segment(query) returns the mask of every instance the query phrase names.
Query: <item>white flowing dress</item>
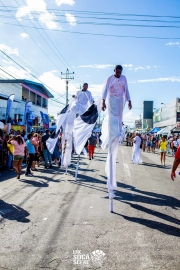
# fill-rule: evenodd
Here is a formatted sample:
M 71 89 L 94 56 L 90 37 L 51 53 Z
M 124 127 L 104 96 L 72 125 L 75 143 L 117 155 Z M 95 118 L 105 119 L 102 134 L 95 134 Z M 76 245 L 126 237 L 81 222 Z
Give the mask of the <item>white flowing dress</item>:
M 134 139 L 133 149 L 132 154 L 132 159 L 133 163 L 137 164 L 141 164 L 142 163 L 141 156 L 141 150 L 140 146 L 141 142 L 141 138 L 138 136 L 137 135 Z
M 109 193 L 109 197 L 110 199 L 114 197 L 114 191 L 117 187 L 116 178 L 116 161 L 118 150 L 119 141 L 123 140 L 122 124 L 122 120 L 124 107 L 127 100 L 130 100 L 130 97 L 128 89 L 126 77 L 123 75 L 120 76 L 120 78 L 116 78 L 113 74 L 112 76 L 108 77 L 107 81 L 103 90 L 102 99 L 107 100 L 107 108 L 108 112 L 103 122 L 102 127 L 102 134 L 101 138 L 102 142 L 101 148 L 105 149 L 106 145 L 109 144 L 108 154 L 105 169 L 107 177 L 107 185 Z

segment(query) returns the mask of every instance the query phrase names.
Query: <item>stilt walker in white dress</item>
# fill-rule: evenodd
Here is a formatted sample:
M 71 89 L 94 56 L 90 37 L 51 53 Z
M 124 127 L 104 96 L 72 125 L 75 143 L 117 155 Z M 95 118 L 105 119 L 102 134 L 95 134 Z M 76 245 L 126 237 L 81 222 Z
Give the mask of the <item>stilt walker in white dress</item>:
M 74 101 L 69 111 L 67 116 L 66 121 L 63 126 L 62 146 L 63 151 L 62 152 L 62 164 L 66 169 L 66 174 L 67 172 L 68 166 L 69 166 L 71 162 L 72 144 L 73 134 L 74 122 L 76 118 L 77 114 L 82 115 L 85 113 L 89 106 L 93 105 L 94 100 L 91 93 L 88 89 L 88 85 L 89 84 L 85 83 L 83 85 L 83 89 L 77 92 L 76 95 L 73 95 Z
M 109 194 L 110 204 L 110 212 L 113 212 L 113 205 L 114 191 L 117 187 L 116 178 L 116 161 L 118 149 L 119 141 L 123 139 L 122 124 L 123 111 L 126 101 L 128 101 L 128 106 L 130 110 L 132 107 L 126 77 L 122 73 L 123 69 L 121 65 L 117 65 L 114 70 L 114 75 L 109 76 L 104 87 L 102 95 L 102 110 L 104 111 L 106 108 L 106 99 L 107 101 L 107 108 L 108 112 L 103 122 L 102 129 L 102 134 L 101 138 L 102 142 L 102 148 L 105 149 L 106 145 L 109 143 L 108 155 L 107 158 L 105 171 L 107 176 L 107 185 Z
M 138 132 L 136 132 L 136 136 L 133 141 L 133 145 L 132 158 L 133 163 L 137 164 L 141 164 L 142 163 L 141 156 L 141 150 L 140 145 L 141 147 L 141 141 L 142 139 L 140 137 Z

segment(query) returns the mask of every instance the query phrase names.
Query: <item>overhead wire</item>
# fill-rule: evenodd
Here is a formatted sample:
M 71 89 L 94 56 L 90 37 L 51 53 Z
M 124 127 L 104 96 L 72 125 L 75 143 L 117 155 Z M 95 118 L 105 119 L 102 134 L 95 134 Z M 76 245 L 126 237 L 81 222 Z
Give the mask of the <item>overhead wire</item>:
M 57 53 L 52 49 L 55 54 L 58 58 L 64 65 L 65 67 L 70 66 L 68 67 L 72 68 L 68 63 L 60 52 L 57 47 L 54 43 L 49 37 L 44 29 L 42 29 L 44 33 L 48 39 L 51 43 L 58 53 L 57 55 Z M 59 57 L 58 54 L 60 55 L 61 57 L 67 65 L 67 66 L 65 65 Z M 39 30 L 36 28 L 36 29 L 38 32 L 40 34 L 47 44 L 48 44 L 44 38 L 41 34 Z M 81 81 L 76 73 L 74 74 L 76 78 L 77 76 L 77 79 Z M 37 18 L 37 22 L 40 26 L 41 27 L 42 27 L 38 19 Z M 33 12 L 30 12 L 30 14 L 33 14 Z M 32 24 L 34 25 L 32 22 L 32 20 L 30 19 Z M 16 2 L 17 4 L 17 0 L 15 0 Z M 25 4 L 24 0 L 22 0 L 24 2 Z M 51 46 L 50 48 L 52 48 Z
M 33 77 L 37 80 L 40 81 L 44 86 L 45 84 L 34 75 L 22 66 L 19 64 L 4 52 L 0 49 L 0 52 L 4 54 L 5 55 L 19 66 L 24 70 L 27 72 Z M 59 102 L 58 103 L 65 105 L 65 103 Z M 52 100 L 57 102 L 57 100 L 52 98 Z
M 15 57 L 18 62 L 19 60 L 19 59 L 25 64 L 30 67 L 30 69 L 34 70 L 37 74 L 38 72 L 40 76 L 42 72 L 43 74 L 43 71 L 41 71 L 41 73 L 34 68 L 32 66 L 19 56 L 18 57 L 17 59 L 16 55 L 13 56 Z M 62 94 L 62 95 L 55 91 L 55 90 L 52 89 L 50 90 L 56 94 L 58 94 L 59 98 L 57 99 L 64 98 L 66 97 L 63 97 L 67 94 Z M 2 37 L 1 33 L 0 36 L 11 46 L 13 45 L 3 37 Z M 46 87 L 50 89 L 50 87 L 46 85 Z M 18 76 L 16 75 L 15 75 L 16 77 Z M 23 55 L 22 52 L 21 54 Z M 43 84 L 45 85 L 44 82 Z M 20 79 L 22 79 L 21 77 Z M 25 59 L 25 56 L 24 57 Z M 13 62 L 13 59 L 12 60 Z
M 126 38 L 144 39 L 149 39 L 166 40 L 179 40 L 180 38 L 180 37 L 167 37 L 149 36 L 144 36 L 126 35 L 120 35 L 110 34 L 94 33 L 88 32 L 70 31 L 58 29 L 54 29 L 42 28 L 36 27 L 36 28 L 41 29 L 43 29 L 51 31 L 55 31 L 64 33 L 68 33 L 84 35 L 100 36 L 109 37 Z M 22 25 L 19 25 L 10 23 L 0 22 L 0 23 L 10 25 L 18 26 L 18 27 Z M 25 25 L 23 25 L 23 27 L 30 28 L 34 28 L 34 27 L 29 26 Z
M 44 50 L 41 49 L 41 47 L 36 43 L 38 42 L 35 42 L 35 41 L 30 35 L 31 40 L 32 39 L 35 43 L 45 54 L 47 57 L 47 55 L 44 51 Z M 16 18 L 15 18 L 19 25 L 21 25 L 23 29 L 24 29 L 27 34 L 28 34 L 26 30 L 24 28 L 18 21 Z M 41 36 L 45 41 L 48 45 L 49 45 L 41 34 L 40 31 L 39 33 Z M 58 95 L 61 97 L 65 99 L 64 95 Z M 51 46 L 50 45 L 51 50 L 53 50 L 54 51 Z M 36 27 L 34 28 L 37 30 L 38 30 Z M 33 26 L 35 25 L 31 22 L 33 25 Z M 58 69 L 60 68 L 56 66 Z M 13 16 L 11 13 L 10 14 Z M 49 56 L 48 58 L 50 59 Z M 51 62 L 53 63 L 52 60 Z M 50 88 L 49 86 L 48 88 Z M 17 4 L 17 1 L 16 2 Z M 56 55 L 57 57 L 57 54 Z
M 58 11 L 59 13 L 62 12 L 67 12 L 84 14 L 88 14 L 105 15 L 123 16 L 127 16 L 144 17 L 161 18 L 180 18 L 180 16 L 170 15 L 160 15 L 144 14 L 128 13 L 108 12 L 104 12 L 85 10 L 79 10 L 65 9 L 53 8 L 46 8 L 47 11 Z M 10 6 L 2 5 L 4 6 L 0 6 L 0 8 L 2 7 L 11 8 L 10 12 L 11 11 L 17 11 L 15 10 L 19 7 L 14 6 Z M 42 11 L 40 7 L 39 9 L 42 14 Z M 38 8 L 35 9 L 38 10 Z
M 115 18 L 109 17 L 111 18 L 106 17 L 102 17 L 80 16 L 76 15 L 75 19 L 76 18 L 85 19 L 104 20 L 119 21 L 120 21 L 143 22 L 155 22 L 162 23 L 180 23 L 180 21 L 173 21 L 157 20 L 139 19 L 135 19 L 119 18 Z M 40 21 L 34 15 L 36 15 L 43 14 L 41 13 L 30 11 L 30 15 L 31 13 L 34 17 L 33 16 L 33 20 Z M 63 17 L 63 18 L 67 15 L 65 14 L 55 14 L 56 17 Z M 1 19 L 2 18 L 12 19 L 12 16 L 9 16 L 1 15 Z M 24 17 L 23 16 L 23 20 L 28 21 L 32 20 L 32 18 Z M 58 19 L 57 19 L 54 18 L 53 21 L 56 22 L 66 22 Z M 50 20 L 46 20 L 46 22 L 51 22 Z M 0 11 L 1 13 L 1 9 Z

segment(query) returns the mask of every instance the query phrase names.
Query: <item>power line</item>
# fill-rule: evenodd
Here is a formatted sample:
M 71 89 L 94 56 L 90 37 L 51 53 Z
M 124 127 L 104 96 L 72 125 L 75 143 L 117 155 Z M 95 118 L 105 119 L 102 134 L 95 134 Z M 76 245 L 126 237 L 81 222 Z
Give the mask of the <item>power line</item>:
M 106 17 L 102 17 L 82 16 L 76 15 L 75 19 L 76 18 L 85 19 L 105 20 L 120 21 L 143 22 L 147 22 L 170 23 L 180 23 L 180 21 L 174 21 L 157 20 L 139 19 L 116 18 L 109 17 L 111 18 Z M 66 23 L 64 22 L 68 23 L 67 21 L 63 21 L 58 19 L 53 19 L 53 22 L 57 22 Z M 9 16 L 1 15 L 1 18 L 13 19 L 11 18 L 13 17 Z M 30 14 L 34 15 L 38 15 L 43 13 L 32 12 L 31 10 Z M 59 17 L 65 17 L 65 14 L 57 14 L 54 16 Z M 27 21 L 31 21 L 32 20 L 31 18 L 23 17 L 23 20 Z M 33 20 L 38 21 L 40 20 L 34 16 Z M 46 22 L 51 22 L 50 20 L 46 20 Z
M 145 14 L 127 13 L 103 12 L 99 12 L 83 10 L 79 10 L 63 9 L 59 10 L 59 8 L 46 8 L 47 11 L 58 11 L 59 13 L 62 12 L 70 12 L 76 14 L 88 14 L 105 15 L 122 16 L 127 16 L 144 17 L 161 18 L 180 18 L 180 16 L 168 15 L 159 15 Z M 18 7 L 14 6 L 8 6 L 2 5 L 4 6 L 0 6 L 0 8 L 6 7 L 7 8 L 11 8 L 10 12 L 11 11 L 16 11 Z M 40 8 L 40 13 L 43 13 Z M 37 10 L 39 9 L 37 8 L 36 8 Z
M 46 56 L 48 59 L 49 57 L 49 59 L 58 69 L 60 68 L 56 66 L 56 65 L 46 53 L 45 51 L 44 53 L 44 51 L 33 38 L 29 35 L 32 40 L 39 48 Z M 18 23 L 23 29 L 27 34 L 28 34 L 26 30 L 23 25 L 22 26 L 16 18 L 15 19 Z M 14 16 L 10 13 L 12 12 L 8 12 L 12 15 L 10 16 Z
M 65 99 L 64 95 L 66 94 L 64 94 L 60 95 L 59 93 L 52 89 L 48 86 L 47 86 L 51 91 L 57 94 L 58 94 L 59 98 L 57 100 L 61 98 L 64 98 Z M 24 60 L 19 57 L 18 56 L 18 61 L 19 59 L 20 58 L 21 61 L 27 65 L 32 69 L 33 69 L 38 73 L 41 75 L 39 71 L 35 70 L 32 66 L 30 66 L 28 62 L 27 64 Z M 3 39 L 4 38 L 7 43 L 10 43 L 3 37 L 1 36 L 3 35 L 0 35 Z M 16 76 L 16 78 L 19 76 L 16 75 L 14 75 L 11 71 L 11 75 L 12 73 L 15 77 Z M 11 46 L 13 45 L 11 44 L 10 44 Z M 14 61 L 13 58 L 12 61 Z M 17 57 L 15 57 L 16 58 L 17 60 Z M 43 73 L 42 70 L 41 72 Z M 44 82 L 43 84 L 45 85 Z M 19 79 L 21 79 L 20 77 Z
M 107 26 L 124 27 L 133 27 L 156 28 L 180 28 L 180 26 L 174 25 L 150 25 L 144 24 L 146 25 L 136 24 L 121 24 L 106 22 L 108 23 L 101 22 L 103 23 L 93 22 L 87 22 L 76 21 L 76 24 L 79 25 L 92 25 Z M 54 19 L 53 21 L 65 24 L 69 24 L 70 23 L 66 20 L 58 20 Z M 134 20 L 132 21 L 144 22 L 148 22 L 148 20 Z M 23 19 L 26 20 L 33 22 L 32 21 L 32 20 L 27 18 Z M 17 21 L 16 17 L 15 17 L 12 15 L 13 18 Z M 126 19 L 116 19 L 119 20 L 124 20 Z M 24 26 L 23 26 L 18 22 L 22 27 L 26 27 Z M 35 20 L 36 21 L 38 21 L 37 17 Z M 169 22 L 165 21 L 167 22 L 165 23 L 171 23 Z M 180 23 L 180 22 L 176 22 L 176 23 Z M 128 20 L 126 18 L 127 22 Z M 48 21 L 49 20 L 45 21 L 48 22 Z M 34 27 L 36 28 L 35 25 Z M 44 29 L 43 27 L 42 29 Z
M 57 55 L 57 53 L 53 50 L 51 46 L 50 47 L 58 58 L 64 65 L 66 68 L 66 66 L 59 57 L 58 55 L 59 54 L 67 65 L 70 67 L 71 67 L 60 52 L 59 51 L 55 44 L 54 43 L 47 34 L 45 30 L 43 29 L 42 29 L 44 33 L 48 39 L 51 43 L 58 53 Z M 38 32 L 42 37 L 45 41 L 47 43 L 43 36 L 41 35 L 40 31 L 36 28 Z M 42 27 L 40 23 L 39 24 L 39 20 L 37 20 L 38 23 L 40 27 Z M 78 78 L 77 74 L 76 77 Z M 17 4 L 17 1 L 15 0 L 16 2 Z M 24 0 L 23 1 L 25 4 Z M 31 13 L 32 15 L 32 12 Z
M 40 80 L 34 75 L 26 69 L 21 65 L 14 60 L 4 52 L 0 49 L 0 53 L 1 52 L 7 57 L 10 59 L 20 67 L 27 72 L 33 77 L 37 80 L 41 82 L 41 83 L 50 89 L 54 92 L 56 92 L 48 86 L 46 86 L 47 85 Z M 63 98 L 63 95 L 62 96 Z
M 54 102 L 59 104 L 62 105 L 66 105 L 64 103 L 57 101 L 59 100 L 53 99 L 51 99 L 47 102 L 52 102 L 50 103 L 54 105 L 53 106 L 59 107 L 59 106 L 54 104 Z M 19 78 L 17 79 L 17 78 L 13 76 L 9 73 L 1 68 L 0 68 L 3 72 L 7 74 L 16 80 L 21 79 Z M 13 84 L 13 83 L 9 82 L 11 85 L 12 83 L 19 91 L 19 87 L 18 86 Z M 10 79 L 8 77 L 3 75 L 5 78 L 6 79 Z M 2 88 L 1 91 L 3 94 L 7 94 L 6 93 L 2 91 Z M 4 86 L 8 88 L 10 88 L 5 84 Z
M 16 79 L 16 78 L 9 73 L 5 71 L 5 70 L 1 68 L 2 66 L 0 64 L 1 67 L 0 68 L 3 72 L 7 74 L 13 78 Z
M 109 34 L 95 33 L 86 32 L 72 31 L 67 31 L 58 29 L 54 29 L 42 28 L 36 27 L 36 28 L 41 29 L 43 29 L 51 31 L 55 31 L 64 33 L 68 33 L 84 35 L 100 36 L 109 37 L 125 38 L 129 38 L 144 39 L 149 39 L 166 40 L 179 40 L 180 38 L 180 37 L 164 37 L 148 36 L 144 36 L 122 35 Z M 0 23 L 4 24 L 17 26 L 22 26 L 20 25 L 9 23 L 0 22 Z M 35 28 L 34 27 L 29 26 L 25 25 L 23 27 L 31 28 Z
M 62 61 L 57 54 L 45 39 L 38 29 L 33 23 L 32 20 L 30 20 L 32 24 L 41 36 L 46 43 L 55 54 L 58 58 L 63 64 L 65 66 L 66 66 Z M 62 55 L 54 44 L 48 36 L 46 32 L 45 33 L 44 29 L 42 29 L 50 41 L 54 46 L 58 52 L 64 60 L 68 65 L 69 67 L 69 65 Z M 29 34 L 30 37 L 41 50 L 51 61 L 58 69 L 60 68 L 56 66 L 56 65 L 47 55 L 36 42 Z M 19 22 L 11 13 L 12 12 L 9 12 L 13 18 L 17 21 L 19 25 L 21 25 L 23 29 L 24 29 L 27 34 L 28 34 L 24 28 Z M 39 22 L 38 20 L 38 24 L 41 26 Z M 17 4 L 18 4 L 16 0 L 15 0 Z M 24 0 L 23 1 L 24 3 Z
M 55 54 L 62 63 L 65 67 L 66 66 L 62 61 L 57 54 L 49 44 L 40 32 L 38 28 L 36 28 L 36 27 L 33 23 L 31 19 L 29 19 L 31 23 L 38 32 L 41 37 L 42 37 L 45 42 Z M 48 39 L 51 41 L 52 45 L 53 43 L 48 36 L 44 30 L 43 28 L 43 32 L 47 35 Z M 37 22 L 39 23 L 38 19 Z M 15 0 L 16 2 L 17 4 L 17 1 Z M 39 25 L 41 26 L 40 23 Z M 14 16 L 13 18 L 15 18 Z

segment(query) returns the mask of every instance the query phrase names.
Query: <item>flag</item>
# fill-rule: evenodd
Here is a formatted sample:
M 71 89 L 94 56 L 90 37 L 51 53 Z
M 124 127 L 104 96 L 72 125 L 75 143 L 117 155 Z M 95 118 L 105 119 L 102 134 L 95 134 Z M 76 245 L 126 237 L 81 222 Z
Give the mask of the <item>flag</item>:
M 32 102 L 27 102 L 25 106 L 24 121 L 25 125 L 26 123 L 27 125 L 28 115 L 33 112 L 31 110 L 32 106 Z M 28 123 L 29 122 L 31 121 L 31 122 L 33 121 L 29 119 Z
M 80 155 L 88 139 L 91 135 L 93 129 L 95 125 L 99 114 L 101 110 L 101 107 L 102 99 L 98 99 L 95 103 L 91 105 L 87 111 L 82 115 L 76 118 L 74 124 L 73 137 L 74 135 L 74 147 L 77 154 Z
M 60 131 L 60 128 L 59 130 L 56 134 L 56 131 L 54 130 L 51 135 L 46 142 L 46 147 L 47 145 L 48 150 L 52 155 L 54 151 L 54 147 L 55 148 L 57 142 Z
M 54 150 L 55 147 L 58 139 L 58 134 L 59 136 L 61 126 L 63 125 L 66 119 L 68 112 L 69 105 L 67 105 L 60 113 L 57 120 L 56 130 L 55 130 L 47 141 L 46 140 L 46 145 L 50 153 L 53 154 Z
M 12 105 L 14 98 L 15 95 L 13 94 L 9 96 L 7 102 L 6 115 L 6 119 L 7 121 L 10 116 L 10 113 Z

